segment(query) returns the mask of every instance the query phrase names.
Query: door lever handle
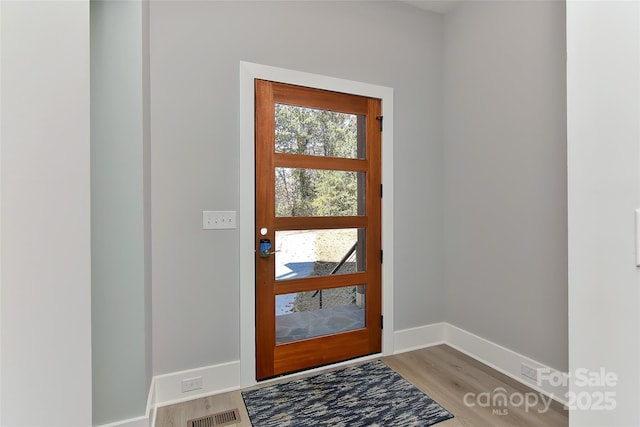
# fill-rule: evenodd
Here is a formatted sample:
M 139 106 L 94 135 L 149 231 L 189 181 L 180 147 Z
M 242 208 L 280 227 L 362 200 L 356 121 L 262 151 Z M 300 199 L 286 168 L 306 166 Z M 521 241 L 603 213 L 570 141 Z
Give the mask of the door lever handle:
M 260 257 L 265 258 L 267 258 L 272 255 L 278 252 L 280 252 L 280 250 L 272 251 L 265 250 L 267 251 L 260 250 Z

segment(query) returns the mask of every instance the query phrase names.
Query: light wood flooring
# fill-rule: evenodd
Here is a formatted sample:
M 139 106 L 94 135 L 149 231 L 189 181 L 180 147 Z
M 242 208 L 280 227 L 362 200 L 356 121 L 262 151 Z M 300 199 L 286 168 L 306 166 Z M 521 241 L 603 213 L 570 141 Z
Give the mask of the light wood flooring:
M 529 388 L 466 355 L 445 345 L 437 346 L 382 358 L 385 363 L 419 388 L 454 415 L 455 417 L 435 425 L 439 427 L 511 427 L 518 426 L 563 427 L 568 426 L 568 412 L 559 404 L 553 401 L 546 412 L 542 403 L 526 411 L 525 404 L 520 405 L 520 396 L 526 397 L 528 393 L 534 393 L 542 401 L 542 397 Z M 240 392 L 235 391 L 159 408 L 157 412 L 156 427 L 186 427 L 188 420 L 232 409 L 238 408 L 241 420 L 237 426 L 251 427 Z M 497 406 L 487 405 L 483 397 L 494 396 L 503 389 L 507 398 L 512 397 L 513 405 L 501 406 L 499 401 Z M 530 401 L 535 400 L 530 394 Z M 545 404 L 549 398 L 544 397 Z

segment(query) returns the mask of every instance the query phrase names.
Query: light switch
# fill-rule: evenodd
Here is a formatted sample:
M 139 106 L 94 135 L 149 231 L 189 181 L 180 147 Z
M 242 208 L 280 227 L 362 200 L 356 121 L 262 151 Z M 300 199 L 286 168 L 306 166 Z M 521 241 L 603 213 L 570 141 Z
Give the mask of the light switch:
M 203 211 L 203 229 L 236 229 L 236 211 Z

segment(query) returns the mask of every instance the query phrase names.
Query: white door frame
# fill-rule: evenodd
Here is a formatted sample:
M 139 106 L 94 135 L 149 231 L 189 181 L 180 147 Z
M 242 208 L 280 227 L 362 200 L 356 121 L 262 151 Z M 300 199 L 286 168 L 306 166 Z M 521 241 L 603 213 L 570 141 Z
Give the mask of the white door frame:
M 255 365 L 255 171 L 254 126 L 254 79 L 261 79 L 382 99 L 382 113 L 384 117 L 382 139 L 382 180 L 384 191 L 382 202 L 382 247 L 384 251 L 384 262 L 382 266 L 382 313 L 384 317 L 384 327 L 382 331 L 382 355 L 392 355 L 394 350 L 393 335 L 393 194 L 393 89 L 381 86 L 246 62 L 240 62 L 240 117 L 239 216 L 238 220 L 239 230 L 240 330 L 240 386 L 245 387 L 256 384 Z

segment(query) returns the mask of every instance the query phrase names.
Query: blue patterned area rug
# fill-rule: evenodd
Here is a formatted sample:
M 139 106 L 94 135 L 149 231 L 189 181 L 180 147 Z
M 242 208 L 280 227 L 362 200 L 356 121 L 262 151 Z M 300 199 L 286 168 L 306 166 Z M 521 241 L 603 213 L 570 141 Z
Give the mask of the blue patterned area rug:
M 245 403 L 253 427 L 295 427 L 318 426 L 345 427 L 417 427 L 430 426 L 454 416 L 382 362 L 376 361 L 289 382 L 242 392 Z

